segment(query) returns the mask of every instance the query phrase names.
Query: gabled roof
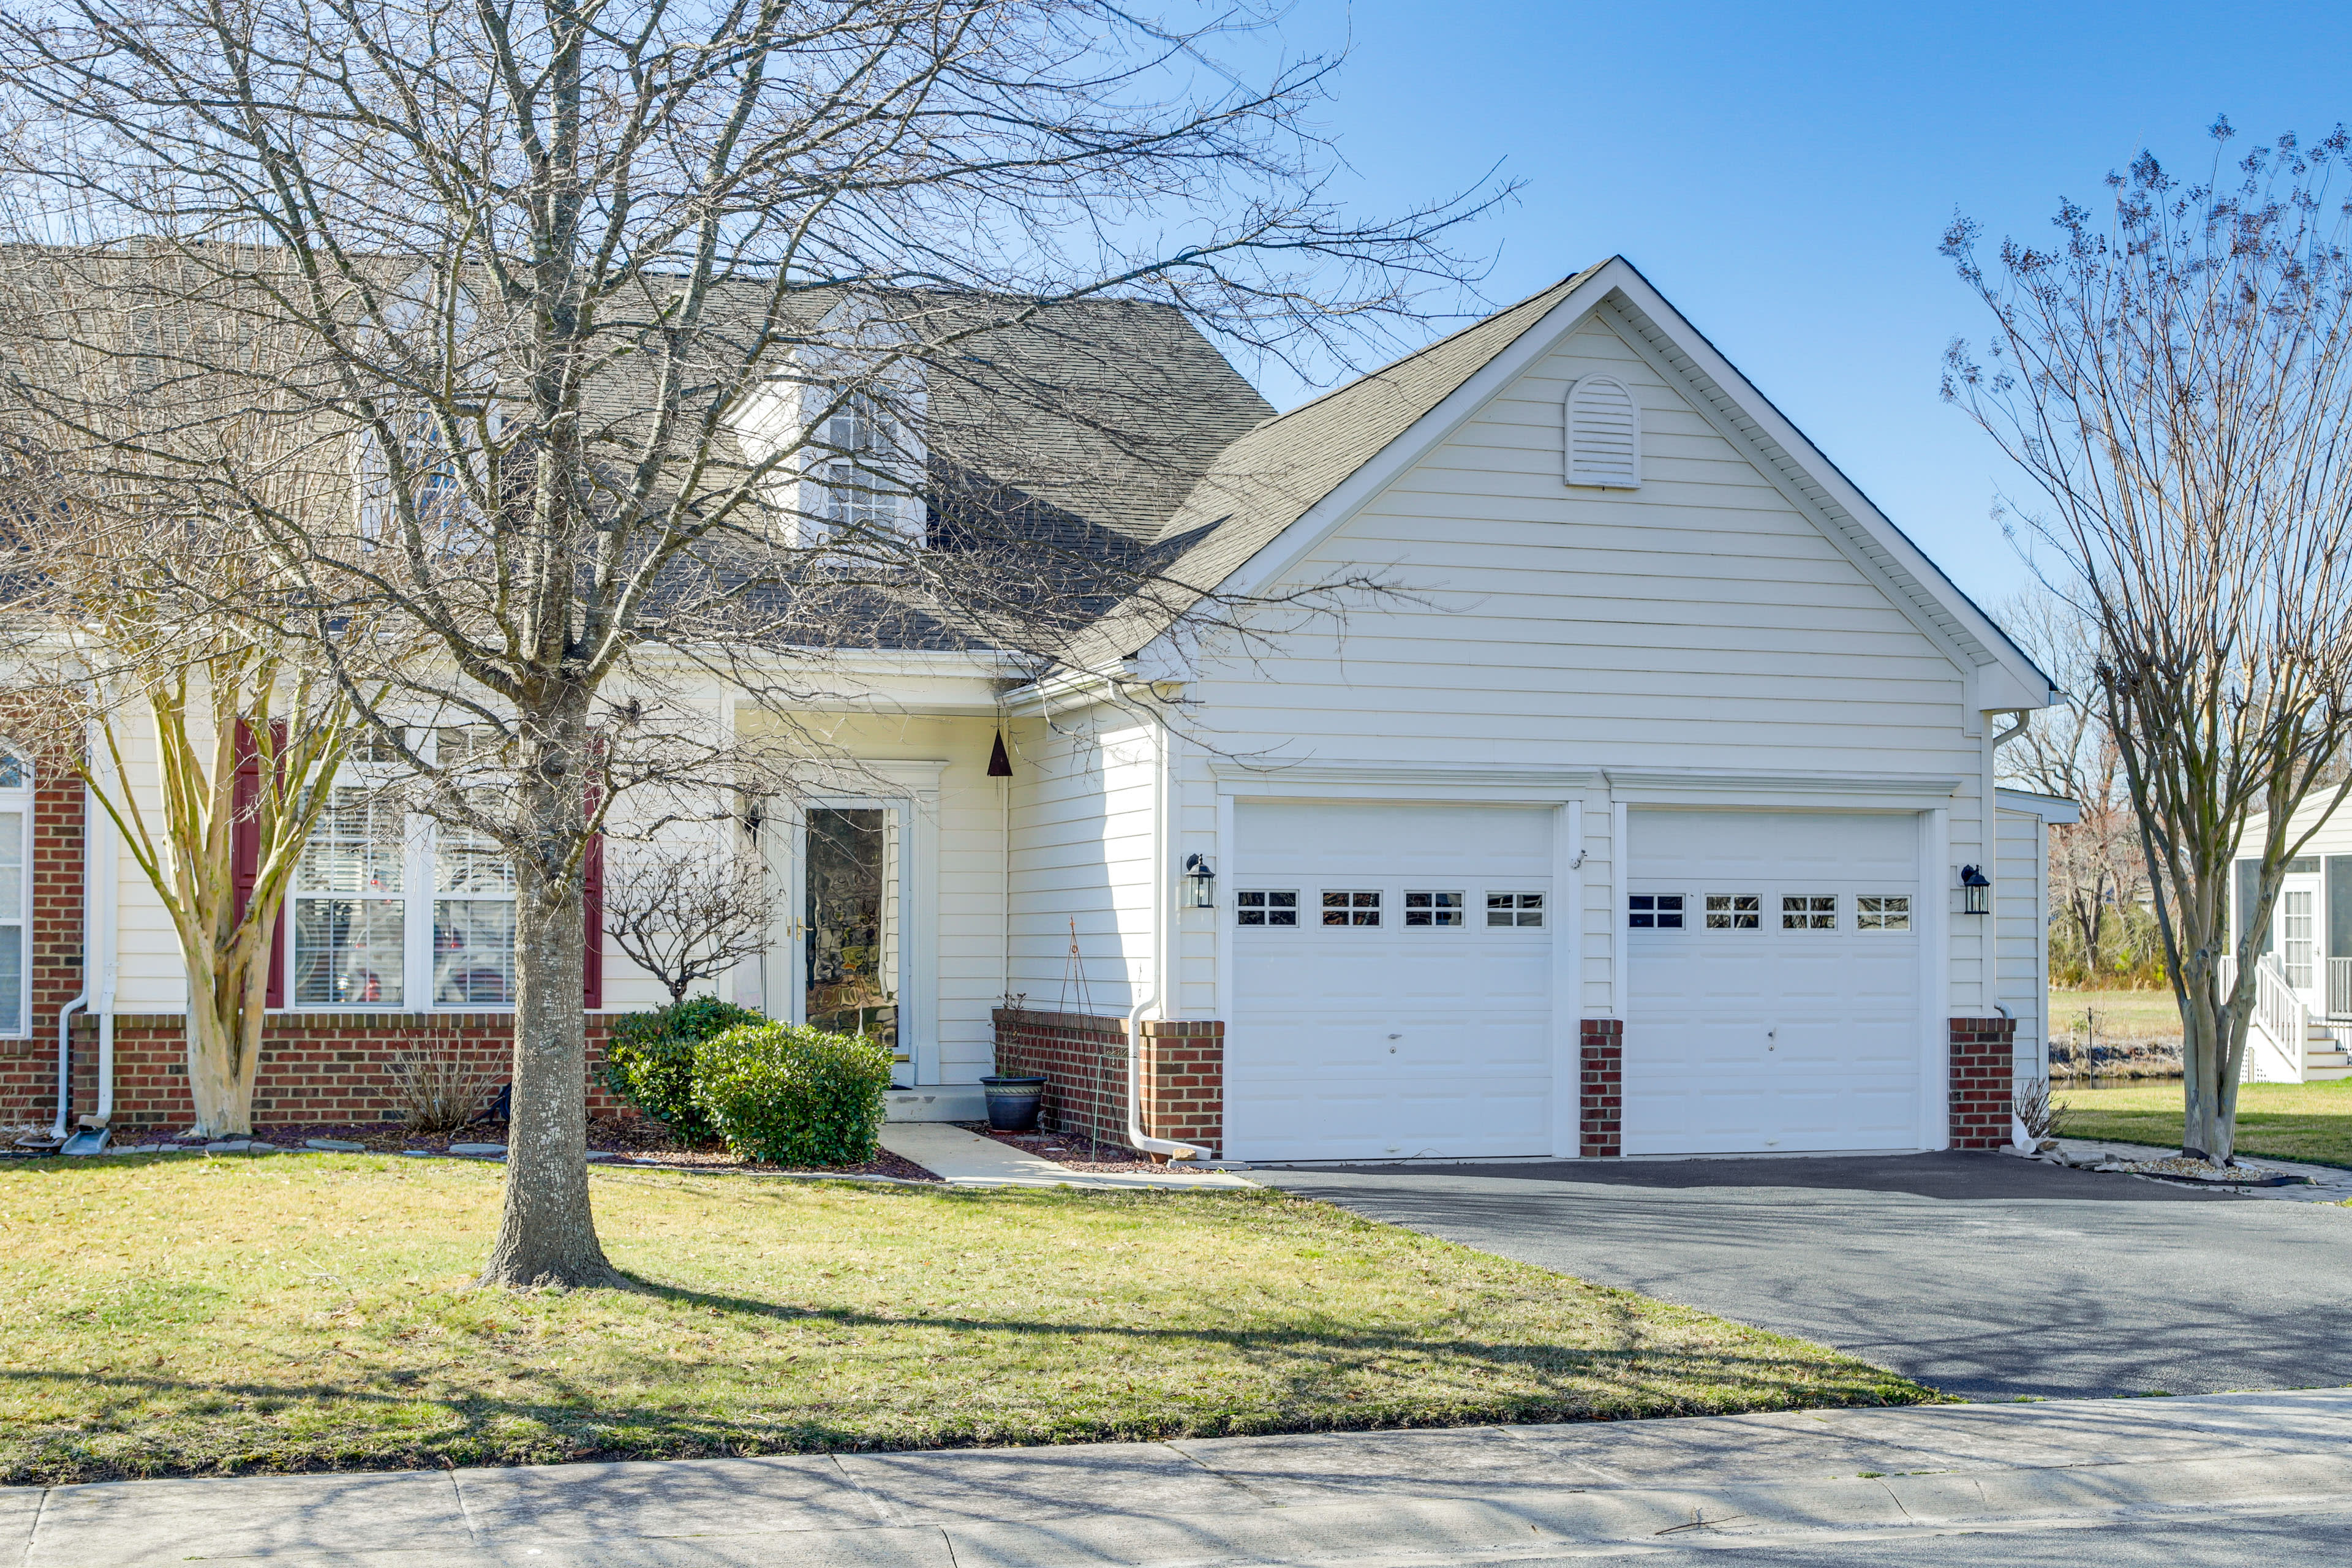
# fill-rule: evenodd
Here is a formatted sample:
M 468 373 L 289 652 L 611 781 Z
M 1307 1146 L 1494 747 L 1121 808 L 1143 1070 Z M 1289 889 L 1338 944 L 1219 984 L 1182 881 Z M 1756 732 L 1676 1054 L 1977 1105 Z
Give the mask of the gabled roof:
M 2053 684 L 2028 657 L 1623 258 L 1612 258 L 1253 430 L 1219 454 L 1160 533 L 1163 544 L 1182 548 L 1170 574 L 1196 591 L 1246 593 L 1271 584 L 1377 492 L 1454 432 L 1510 383 L 1597 313 L 1691 395 L 1699 407 L 1923 630 L 1970 674 L 1975 709 L 2040 708 L 2052 700 Z M 1107 616 L 1097 647 L 1106 659 L 1137 654 L 1162 629 L 1139 616 Z

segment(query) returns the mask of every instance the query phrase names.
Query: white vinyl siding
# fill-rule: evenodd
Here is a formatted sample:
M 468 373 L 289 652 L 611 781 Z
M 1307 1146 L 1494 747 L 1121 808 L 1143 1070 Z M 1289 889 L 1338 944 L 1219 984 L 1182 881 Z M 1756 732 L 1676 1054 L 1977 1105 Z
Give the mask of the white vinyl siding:
M 1957 917 L 1972 923 L 1994 922 L 1995 1000 L 2016 1019 L 2015 1058 L 2021 1076 L 2040 1076 L 2043 1063 L 2047 1031 L 2048 991 L 2046 942 L 2050 908 L 2046 886 L 2047 828 L 2038 813 L 2004 809 L 1997 810 L 1999 850 L 1993 868 L 1993 911 L 1989 917 Z
M 1444 766 L 1655 768 L 1776 775 L 1939 775 L 1962 781 L 1949 805 L 1948 853 L 1956 865 L 1981 858 L 1984 738 L 1969 735 L 1969 684 L 1949 656 L 1748 454 L 1610 329 L 1589 321 L 1340 526 L 1286 580 L 1297 584 L 1361 573 L 1399 584 L 1415 596 L 1360 599 L 1339 623 L 1288 624 L 1271 646 L 1203 670 L 1186 693 L 1221 749 L 1267 760 Z M 1569 386 L 1597 374 L 1622 380 L 1643 407 L 1643 484 L 1634 491 L 1570 490 L 1559 483 L 1560 416 Z M 1610 1015 L 1609 955 L 1623 918 L 1611 863 L 1609 794 L 1597 785 L 1584 808 L 1584 1016 Z M 1982 1007 L 1978 935 L 1948 921 L 1955 1015 Z M 1216 999 L 1187 992 L 1196 1016 L 1215 1016 Z M 1215 843 L 1187 837 L 1184 851 L 1214 852 Z
M 1011 731 L 1016 748 L 1012 809 L 1012 972 L 1008 988 L 1034 1009 L 1079 1011 L 1082 998 L 1068 958 L 1075 933 L 1087 1010 L 1100 1016 L 1124 1016 L 1135 1000 L 1131 981 L 1150 981 L 1153 887 L 1152 778 L 1156 742 L 1150 728 L 1114 710 L 1097 709 L 1089 713 L 1058 714 L 1051 727 L 1041 721 L 1020 721 Z M 1316 889 L 1301 894 L 1302 921 L 1318 920 Z

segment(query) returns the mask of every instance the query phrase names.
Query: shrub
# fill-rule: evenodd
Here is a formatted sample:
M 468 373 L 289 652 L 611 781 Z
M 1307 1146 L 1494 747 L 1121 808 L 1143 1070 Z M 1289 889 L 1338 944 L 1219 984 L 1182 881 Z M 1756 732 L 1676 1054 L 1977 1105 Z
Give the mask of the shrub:
M 608 1089 L 650 1118 L 663 1122 L 678 1142 L 699 1143 L 718 1135 L 693 1097 L 695 1050 L 699 1042 L 738 1027 L 766 1023 L 759 1012 L 711 997 L 696 997 L 649 1013 L 628 1016 L 616 1023 L 604 1050 L 603 1074 Z
M 884 1092 L 892 1081 L 892 1058 L 887 1048 L 869 1038 L 831 1034 L 802 1026 L 772 1024 L 732 1029 L 697 1047 L 693 1089 L 698 1106 L 735 1152 L 747 1159 L 799 1166 L 831 1166 L 859 1163 L 873 1158 L 885 1112 Z

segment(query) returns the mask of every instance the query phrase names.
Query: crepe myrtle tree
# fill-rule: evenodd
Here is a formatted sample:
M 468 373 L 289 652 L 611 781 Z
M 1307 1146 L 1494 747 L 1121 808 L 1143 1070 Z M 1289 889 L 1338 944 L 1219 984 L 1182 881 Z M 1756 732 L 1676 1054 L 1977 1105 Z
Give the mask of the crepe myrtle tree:
M 79 773 L 170 921 L 187 979 L 186 1073 L 197 1133 L 248 1134 L 261 1048 L 271 931 L 305 840 L 319 819 L 358 722 L 352 695 L 306 637 L 281 635 L 287 580 L 254 552 L 240 521 L 215 510 L 216 492 L 184 481 L 190 468 L 223 458 L 259 476 L 274 507 L 302 508 L 299 470 L 278 462 L 295 433 L 279 408 L 254 405 L 241 377 L 184 377 L 167 386 L 134 350 L 146 332 L 115 290 L 77 293 L 70 271 L 22 266 L 0 271 L 0 387 L 20 379 L 32 363 L 76 386 L 85 430 L 101 432 L 111 455 L 104 465 L 86 465 L 17 399 L 0 395 L 0 507 L 11 559 L 0 618 L 14 693 L 71 741 L 52 749 Z M 29 289 L 53 321 L 79 318 L 78 330 L 37 345 L 10 338 Z M 132 773 L 125 755 L 144 752 L 152 774 Z
M 592 1287 L 616 1279 L 594 1234 L 584 1162 L 583 861 L 608 814 L 633 794 L 725 803 L 790 787 L 812 756 L 710 717 L 705 699 L 786 716 L 837 685 L 834 651 L 877 645 L 986 649 L 1011 676 L 1119 665 L 1096 625 L 1108 607 L 1155 633 L 1236 625 L 1243 606 L 1185 575 L 1180 554 L 1073 521 L 1089 494 L 1171 513 L 1205 460 L 1265 413 L 1262 404 L 1171 421 L 1201 398 L 1152 353 L 1099 353 L 1099 330 L 1170 306 L 1237 350 L 1322 365 L 1456 293 L 1468 276 L 1447 232 L 1506 192 L 1490 187 L 1386 221 L 1352 220 L 1322 190 L 1329 160 L 1307 119 L 1333 67 L 1325 58 L 1230 68 L 1215 51 L 1273 58 L 1263 20 L 1224 5 L 1166 25 L 1099 0 L 11 0 L 0 9 L 0 66 L 21 249 L 116 288 L 159 326 L 139 351 L 169 373 L 213 374 L 257 331 L 274 353 L 250 371 L 256 403 L 291 404 L 306 441 L 292 458 L 347 503 L 298 511 L 268 504 L 261 474 L 233 460 L 191 469 L 298 590 L 293 616 L 435 816 L 501 846 L 516 886 L 515 1094 L 502 1221 L 484 1281 Z M 22 377 L 28 413 L 84 440 L 86 467 L 110 459 L 74 387 Z M 1380 581 L 1304 584 L 1252 603 L 1334 610 Z M 433 657 L 389 665 L 354 621 L 418 628 Z M 73 332 L 29 302 L 24 336 Z M 421 735 L 468 734 L 454 756 Z
M 2167 965 L 2183 1020 L 2187 1151 L 2226 1163 L 2233 1154 L 2238 1084 L 2258 986 L 2257 962 L 2287 866 L 2344 798 L 2340 756 L 2352 724 L 2352 281 L 2342 131 L 2308 148 L 2284 135 L 2230 163 L 2223 121 L 2210 177 L 2184 183 L 2146 153 L 2109 182 L 2105 210 L 2063 203 L 2050 247 L 2007 240 L 1988 262 L 1973 223 L 1956 221 L 1943 247 L 1994 318 L 1984 353 L 1957 341 L 1948 352 L 1944 393 L 1976 418 L 2041 492 L 2024 516 L 2044 582 L 2092 630 L 2091 676 L 2100 722 L 2116 747 L 2137 825 Z M 2254 820 L 2263 827 L 2243 852 L 2259 868 L 2231 947 L 2231 864 Z

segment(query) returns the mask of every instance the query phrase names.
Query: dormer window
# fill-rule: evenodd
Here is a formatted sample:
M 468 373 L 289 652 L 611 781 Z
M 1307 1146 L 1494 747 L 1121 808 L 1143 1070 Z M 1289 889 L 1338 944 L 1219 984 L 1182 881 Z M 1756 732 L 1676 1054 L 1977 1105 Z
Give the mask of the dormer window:
M 814 467 L 819 478 L 817 512 L 836 531 L 897 531 L 906 499 L 903 459 L 894 421 L 867 395 L 856 393 L 841 399 L 814 440 L 820 454 Z
M 1571 487 L 1633 489 L 1640 484 L 1640 408 L 1629 388 L 1612 377 L 1597 375 L 1580 379 L 1570 387 L 1565 406 L 1566 484 Z

